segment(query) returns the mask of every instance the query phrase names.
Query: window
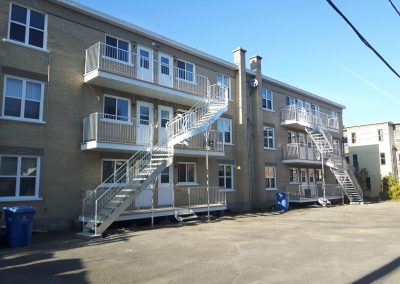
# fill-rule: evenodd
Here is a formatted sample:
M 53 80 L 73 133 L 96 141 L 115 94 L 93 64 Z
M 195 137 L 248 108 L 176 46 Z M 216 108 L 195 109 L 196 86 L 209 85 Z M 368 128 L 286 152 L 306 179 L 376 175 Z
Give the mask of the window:
M 217 84 L 222 86 L 226 88 L 228 93 L 228 99 L 231 100 L 232 100 L 230 85 L 230 77 L 222 74 L 217 74 Z
M 386 163 L 385 153 L 380 153 L 380 159 L 381 165 L 385 165 Z
M 44 88 L 44 83 L 16 77 L 6 76 L 5 79 L 3 108 L 3 116 L 11 118 L 18 118 L 22 120 L 37 121 L 42 121 L 43 96 Z
M 383 129 L 378 129 L 378 139 L 381 143 L 383 140 Z
M 314 104 L 311 104 L 311 111 L 312 115 L 317 116 L 321 115 L 320 114 L 319 106 Z
M 130 101 L 127 99 L 115 97 L 108 96 L 104 96 L 104 118 L 109 119 L 128 122 L 129 121 L 130 113 Z
M 356 142 L 356 133 L 354 132 L 351 133 L 351 138 L 352 144 L 355 144 Z
M 274 149 L 275 145 L 274 136 L 274 128 L 270 127 L 264 127 L 264 148 L 269 149 Z
M 219 166 L 218 164 L 219 172 L 218 170 L 219 182 L 219 187 L 221 187 L 227 189 L 233 190 L 233 166 L 231 165 L 220 164 Z
M 196 168 L 196 164 L 194 163 L 179 163 L 178 166 L 178 183 L 195 183 L 196 181 L 196 173 L 195 175 Z
M 222 137 L 218 140 L 226 144 L 232 144 L 232 120 L 230 119 L 221 118 L 217 120 L 217 129 L 219 132 L 221 136 Z
M 289 171 L 289 179 L 290 183 L 298 183 L 298 169 L 294 168 L 290 168 Z
M 126 181 L 127 168 L 125 163 L 126 161 L 124 160 L 120 160 L 106 159 L 102 161 L 102 183 L 110 184 L 117 183 L 125 183 Z
M 40 157 L 11 156 L 0 156 L 0 200 L 9 199 L 37 198 L 38 194 L 40 170 L 39 171 L 40 163 Z
M 316 169 L 315 171 L 316 177 L 315 175 L 316 182 L 321 182 L 323 181 L 322 170 L 323 169 Z
M 358 156 L 357 154 L 353 154 L 353 165 L 358 172 L 359 163 L 358 162 Z
M 331 118 L 337 118 L 337 112 L 335 111 L 331 111 Z
M 191 82 L 194 82 L 194 78 L 195 68 L 193 64 L 186 62 L 178 60 L 177 62 L 178 72 L 178 78 L 181 79 Z
M 397 162 L 399 166 L 400 164 L 400 151 L 397 155 Z
M 291 143 L 297 143 L 297 136 L 296 132 L 292 131 L 288 131 L 288 141 L 289 145 Z
M 9 39 L 27 45 L 42 49 L 46 49 L 46 42 L 47 18 L 45 14 L 13 4 L 12 3 L 10 8 L 9 23 Z
M 286 98 L 286 105 L 289 106 L 295 106 L 295 100 L 296 102 L 295 98 L 288 96 Z
M 265 175 L 266 189 L 276 189 L 276 172 L 274 167 L 267 167 L 266 165 L 265 170 Z
M 169 184 L 170 182 L 170 168 L 168 167 L 166 168 L 161 172 L 160 177 L 160 182 L 164 184 Z
M 297 108 L 299 109 L 303 109 L 304 105 L 304 101 L 298 99 L 297 102 Z
M 106 35 L 105 40 L 106 45 L 105 50 L 105 56 L 122 61 L 129 63 L 130 63 L 130 46 L 129 42 L 110 36 Z
M 350 164 L 349 156 L 346 156 L 345 159 L 348 165 L 349 164 Z
M 262 91 L 262 105 L 263 109 L 269 110 L 273 110 L 273 100 L 272 91 L 268 89 L 263 88 Z
M 371 178 L 370 177 L 366 177 L 366 189 L 367 191 L 371 191 Z

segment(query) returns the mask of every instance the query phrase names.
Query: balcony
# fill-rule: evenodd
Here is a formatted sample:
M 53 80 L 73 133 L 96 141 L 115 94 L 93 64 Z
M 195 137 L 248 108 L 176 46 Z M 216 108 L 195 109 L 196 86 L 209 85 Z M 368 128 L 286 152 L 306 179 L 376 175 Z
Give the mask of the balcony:
M 288 196 L 289 202 L 296 203 L 312 202 L 316 202 L 319 198 L 323 198 L 324 196 L 322 184 L 304 184 L 300 185 L 286 185 L 285 191 Z M 329 200 L 340 199 L 344 199 L 344 193 L 340 185 L 332 184 L 325 184 L 325 197 Z
M 148 146 L 154 143 L 154 133 L 156 130 L 152 124 L 149 125 L 138 123 L 136 118 L 132 118 L 112 115 L 101 113 L 94 113 L 83 119 L 83 138 L 81 150 L 114 151 L 124 151 L 129 152 L 143 150 Z M 182 156 L 204 156 L 206 153 L 206 142 L 204 134 L 200 133 L 175 146 L 175 154 Z M 209 156 L 224 156 L 224 145 L 222 142 L 222 137 L 220 132 L 216 130 L 211 130 L 209 135 L 208 144 Z
M 289 144 L 283 145 L 283 163 L 290 164 L 294 164 L 303 165 L 307 164 L 316 165 L 321 165 L 321 157 L 318 151 L 315 146 L 310 146 L 305 144 L 295 143 L 291 143 Z
M 329 129 L 330 131 L 339 132 L 339 122 L 338 118 L 322 112 L 310 110 L 303 108 L 299 108 L 295 105 L 290 105 L 281 108 L 281 125 L 285 125 L 290 126 L 297 129 L 304 129 L 304 127 L 320 127 Z
M 192 105 L 202 99 L 206 96 L 209 88 L 209 81 L 207 77 L 197 74 L 175 67 L 172 62 L 166 63 L 153 60 L 151 56 L 146 57 L 121 49 L 110 46 L 100 42 L 87 49 L 85 56 L 85 67 L 84 82 L 100 86 L 130 93 L 135 93 L 157 99 L 168 101 L 175 101 L 179 100 L 180 104 Z

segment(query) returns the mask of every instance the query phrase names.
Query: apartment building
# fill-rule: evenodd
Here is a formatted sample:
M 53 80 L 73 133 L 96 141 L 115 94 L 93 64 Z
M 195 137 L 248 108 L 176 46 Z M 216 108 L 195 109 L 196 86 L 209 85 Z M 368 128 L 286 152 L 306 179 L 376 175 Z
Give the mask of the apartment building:
M 168 216 L 174 216 L 178 219 L 201 212 L 226 210 L 243 211 L 271 208 L 276 202 L 277 190 L 289 193 L 291 202 L 313 202 L 323 195 L 331 199 L 343 198 L 343 192 L 353 201 L 363 201 L 352 174 L 343 162 L 339 141 L 342 136 L 342 105 L 263 75 L 260 56 L 249 57 L 250 69 L 246 68 L 246 51 L 240 47 L 233 51 L 233 64 L 137 26 L 70 1 L 49 1 L 5 0 L 0 5 L 0 74 L 1 106 L 0 129 L 0 202 L 1 206 L 30 205 L 37 209 L 35 225 L 49 229 L 67 228 L 80 219 L 88 231 L 103 232 L 113 221 Z
M 346 159 L 356 172 L 360 172 L 365 168 L 368 174 L 363 182 L 363 189 L 366 197 L 373 198 L 377 198 L 382 188 L 382 178 L 388 174 L 399 175 L 400 155 L 400 125 L 389 121 L 383 122 L 350 126 L 345 128 L 343 132 L 344 138 L 344 146 Z

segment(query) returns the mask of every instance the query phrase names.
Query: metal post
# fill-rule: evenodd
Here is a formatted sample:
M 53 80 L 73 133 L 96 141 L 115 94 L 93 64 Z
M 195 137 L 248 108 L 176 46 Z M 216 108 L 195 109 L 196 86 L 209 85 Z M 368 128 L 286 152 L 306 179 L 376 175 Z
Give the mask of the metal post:
M 209 134 L 210 129 L 209 128 L 204 132 L 206 144 L 206 175 L 207 193 L 207 210 L 208 214 L 207 217 L 207 221 L 210 222 L 210 205 L 209 186 L 209 156 L 208 154 L 209 148 L 208 144 Z
M 151 226 L 154 227 L 154 193 L 155 185 L 157 181 L 157 178 L 159 177 L 156 177 L 152 186 L 152 192 L 151 190 L 152 200 L 151 215 Z
M 323 201 L 325 204 L 326 198 L 326 192 L 325 179 L 324 162 L 324 155 L 325 154 L 321 153 L 321 157 L 322 173 L 322 178 L 323 184 L 322 182 L 323 194 Z

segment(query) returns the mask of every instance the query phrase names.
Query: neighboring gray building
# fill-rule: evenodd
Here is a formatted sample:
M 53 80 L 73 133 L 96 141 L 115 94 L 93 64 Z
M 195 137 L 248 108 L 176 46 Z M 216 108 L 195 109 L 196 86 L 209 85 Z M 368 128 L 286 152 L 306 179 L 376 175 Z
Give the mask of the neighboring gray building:
M 336 185 L 336 179 L 344 186 L 351 201 L 360 201 L 358 193 L 351 188 L 352 178 L 342 160 L 338 145 L 342 134 L 342 105 L 263 75 L 260 56 L 250 57 L 251 69 L 246 69 L 246 50 L 239 48 L 233 51 L 233 63 L 225 61 L 134 25 L 122 21 L 71 1 L 50 1 L 4 0 L 0 5 L 0 87 L 0 206 L 27 204 L 37 208 L 36 225 L 50 229 L 67 228 L 80 217 L 92 229 L 94 224 L 107 224 L 113 221 L 175 215 L 179 219 L 181 215 L 207 211 L 206 147 L 209 155 L 209 186 L 211 210 L 236 210 L 267 209 L 276 204 L 277 190 L 289 192 L 291 202 L 312 202 L 321 197 L 323 179 L 326 184 L 326 193 L 329 198 L 342 198 L 342 190 Z M 325 180 L 322 173 L 321 152 L 325 160 Z M 204 133 L 209 126 L 211 130 L 206 144 Z

